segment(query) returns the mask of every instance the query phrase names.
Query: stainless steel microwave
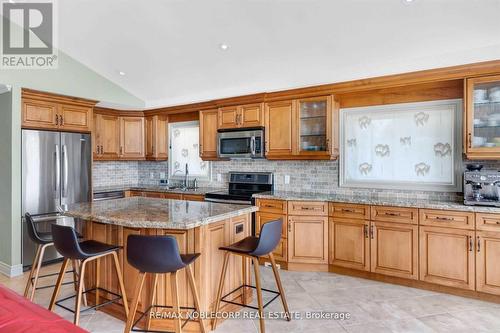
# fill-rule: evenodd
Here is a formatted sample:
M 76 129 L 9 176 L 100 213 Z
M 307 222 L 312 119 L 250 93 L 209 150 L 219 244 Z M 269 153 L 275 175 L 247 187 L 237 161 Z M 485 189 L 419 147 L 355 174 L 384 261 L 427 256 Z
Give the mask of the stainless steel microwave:
M 234 159 L 241 158 L 264 158 L 264 128 L 254 128 L 248 129 L 224 130 L 219 130 L 218 135 L 218 158 L 225 158 Z

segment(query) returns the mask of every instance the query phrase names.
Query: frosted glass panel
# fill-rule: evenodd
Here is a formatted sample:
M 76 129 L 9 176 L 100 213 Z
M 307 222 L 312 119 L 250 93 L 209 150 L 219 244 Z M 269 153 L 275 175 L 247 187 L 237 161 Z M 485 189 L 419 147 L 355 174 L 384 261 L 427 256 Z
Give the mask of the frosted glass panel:
M 459 170 L 461 152 L 460 135 L 461 100 L 426 102 L 345 109 L 341 109 L 341 150 L 341 186 L 410 189 L 418 189 L 458 191 L 461 187 Z
M 194 177 L 203 178 L 209 176 L 209 162 L 201 160 L 199 156 L 199 122 L 178 122 L 169 125 L 170 147 L 171 147 L 169 157 L 169 172 L 170 176 L 181 176 L 185 174 L 185 166 L 188 162 L 189 175 L 191 180 Z

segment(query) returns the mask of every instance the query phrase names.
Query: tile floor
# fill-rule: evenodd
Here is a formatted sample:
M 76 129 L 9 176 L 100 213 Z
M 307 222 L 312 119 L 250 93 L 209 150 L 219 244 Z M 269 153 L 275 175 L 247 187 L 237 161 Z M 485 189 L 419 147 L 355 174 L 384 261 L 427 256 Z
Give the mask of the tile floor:
M 329 273 L 294 272 L 280 271 L 290 310 L 305 316 L 307 312 L 326 312 L 349 313 L 351 318 L 342 320 L 314 320 L 306 319 L 287 322 L 283 320 L 266 320 L 266 331 L 271 333 L 280 332 L 368 332 L 372 333 L 387 332 L 500 332 L 500 304 L 491 303 L 444 294 Z M 124 323 L 99 311 L 82 314 L 81 327 L 96 333 L 112 333 L 123 332 Z M 228 333 L 239 332 L 243 333 L 258 332 L 258 320 L 235 319 L 223 322 L 217 329 L 216 333 Z M 27 274 L 11 279 L 0 275 L 0 283 L 20 293 L 23 292 Z M 274 278 L 270 269 L 262 267 L 263 288 L 275 289 Z M 35 302 L 47 307 L 52 289 L 38 291 Z M 269 311 L 282 311 L 281 304 L 278 298 L 265 309 Z M 56 307 L 56 312 L 68 320 L 72 320 L 72 314 Z M 73 293 L 72 285 L 63 287 L 61 295 Z M 59 268 L 55 265 L 44 269 L 44 273 L 55 271 Z M 270 295 L 264 295 L 264 300 L 268 299 Z

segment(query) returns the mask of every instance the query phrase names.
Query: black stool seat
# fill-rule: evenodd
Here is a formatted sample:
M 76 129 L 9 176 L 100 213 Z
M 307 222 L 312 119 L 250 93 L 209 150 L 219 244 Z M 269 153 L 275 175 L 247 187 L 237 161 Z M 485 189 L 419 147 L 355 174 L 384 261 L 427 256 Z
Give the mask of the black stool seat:
M 189 265 L 195 261 L 200 255 L 200 253 L 196 253 L 192 254 L 181 254 L 181 259 L 185 266 Z
M 85 259 L 96 256 L 101 255 L 118 250 L 120 247 L 115 245 L 111 245 L 92 240 L 85 240 L 87 241 L 80 242 L 79 245 L 82 252 L 81 253 L 82 256 L 76 259 Z
M 218 249 L 233 252 L 245 254 L 249 254 L 249 255 L 254 252 L 257 247 L 259 242 L 259 238 L 257 237 L 249 236 L 237 242 L 227 246 L 221 247 Z

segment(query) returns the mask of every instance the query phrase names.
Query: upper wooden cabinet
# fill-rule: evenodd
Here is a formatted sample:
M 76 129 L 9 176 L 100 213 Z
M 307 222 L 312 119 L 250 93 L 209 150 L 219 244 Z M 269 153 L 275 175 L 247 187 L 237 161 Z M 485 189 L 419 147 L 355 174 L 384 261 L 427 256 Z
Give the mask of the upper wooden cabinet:
M 218 120 L 219 124 L 218 128 L 221 129 L 244 128 L 245 127 L 257 127 L 264 126 L 264 108 L 262 103 L 257 103 L 255 104 L 251 104 L 236 106 L 221 107 L 218 111 Z
M 94 159 L 99 160 L 145 160 L 145 124 L 144 117 L 140 116 L 123 116 L 117 112 L 113 112 L 96 110 L 94 117 L 94 130 L 93 134 L 94 150 Z
M 213 160 L 217 159 L 217 133 L 218 119 L 220 111 L 216 110 L 208 110 L 204 111 L 199 111 L 199 120 L 200 124 L 199 131 L 199 136 L 200 146 L 199 148 L 201 160 Z
M 500 159 L 500 75 L 492 76 L 472 78 L 466 80 L 466 89 L 465 104 L 466 110 L 464 148 L 468 159 Z
M 271 159 L 330 159 L 338 157 L 338 103 L 334 102 L 332 95 L 318 97 L 280 101 L 266 103 L 264 118 L 266 133 L 266 158 Z
M 167 160 L 168 156 L 168 117 L 160 115 L 154 115 L 145 117 L 145 121 L 146 149 L 146 160 Z
M 22 128 L 55 130 L 77 132 L 90 132 L 92 128 L 92 109 L 96 102 L 93 101 L 63 96 L 23 89 L 22 94 Z
M 120 158 L 129 160 L 138 159 L 145 159 L 144 126 L 144 117 L 121 117 L 120 122 Z

